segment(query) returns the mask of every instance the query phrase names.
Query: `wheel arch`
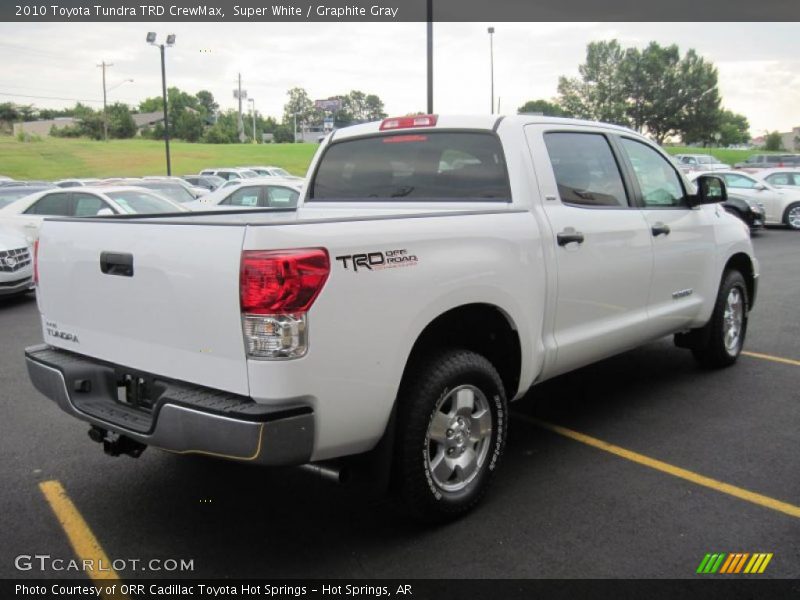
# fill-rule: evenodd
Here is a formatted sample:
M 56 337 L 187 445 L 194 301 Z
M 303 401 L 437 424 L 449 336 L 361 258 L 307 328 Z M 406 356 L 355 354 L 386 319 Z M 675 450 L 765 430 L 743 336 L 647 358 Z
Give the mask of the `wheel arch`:
M 501 377 L 508 400 L 513 399 L 519 390 L 521 374 L 522 348 L 517 326 L 508 313 L 496 305 L 487 303 L 469 303 L 452 308 L 442 313 L 428 323 L 417 337 L 410 351 L 403 371 L 402 380 L 404 382 L 415 362 L 437 348 L 454 347 L 467 349 L 482 355 L 490 361 Z
M 746 283 L 749 301 L 749 305 L 748 310 L 752 310 L 755 302 L 757 289 L 755 269 L 751 257 L 747 254 L 743 252 L 738 252 L 729 257 L 723 270 L 723 274 L 730 270 L 736 270 L 740 272 L 744 278 Z

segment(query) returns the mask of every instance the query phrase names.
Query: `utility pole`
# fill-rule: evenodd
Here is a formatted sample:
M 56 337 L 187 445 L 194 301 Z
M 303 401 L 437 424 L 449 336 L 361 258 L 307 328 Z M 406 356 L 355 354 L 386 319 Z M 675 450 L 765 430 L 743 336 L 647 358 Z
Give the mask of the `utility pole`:
M 108 140 L 108 127 L 107 104 L 106 75 L 106 68 L 113 66 L 113 63 L 105 63 L 103 60 L 97 67 L 102 69 L 103 98 L 103 117 L 104 139 L 107 143 Z
M 252 114 L 252 143 L 255 144 L 257 143 L 256 138 L 256 119 L 255 106 L 255 102 L 253 98 L 249 98 L 248 100 L 251 104 Z
M 242 100 L 247 98 L 247 90 L 242 90 L 241 83 L 241 72 L 238 75 L 238 87 L 233 92 L 234 97 L 238 99 L 238 134 L 240 142 L 244 142 L 246 138 L 244 131 L 244 125 L 242 113 Z

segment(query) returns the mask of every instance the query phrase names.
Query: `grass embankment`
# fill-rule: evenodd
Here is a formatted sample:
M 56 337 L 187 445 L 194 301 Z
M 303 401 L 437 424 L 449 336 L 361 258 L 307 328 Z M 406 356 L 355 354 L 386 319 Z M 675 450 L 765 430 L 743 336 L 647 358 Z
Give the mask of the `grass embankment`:
M 158 175 L 166 173 L 164 142 L 140 139 L 101 141 L 44 137 L 41 141 L 21 142 L 14 137 L 2 136 L 0 140 L 0 174 L 17 179 L 34 179 L 51 180 L 76 177 L 100 177 Z M 171 142 L 172 174 L 177 175 L 196 173 L 205 168 L 250 165 L 273 165 L 282 167 L 294 174 L 304 176 L 318 144 L 194 144 L 182 142 Z

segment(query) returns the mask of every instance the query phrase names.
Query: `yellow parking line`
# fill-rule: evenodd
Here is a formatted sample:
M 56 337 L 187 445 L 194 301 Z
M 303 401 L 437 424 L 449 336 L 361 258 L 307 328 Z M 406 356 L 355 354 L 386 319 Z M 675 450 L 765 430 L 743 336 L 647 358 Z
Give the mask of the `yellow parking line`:
M 645 466 L 737 498 L 767 508 L 783 513 L 796 518 L 800 518 L 800 507 L 726 483 L 696 473 L 615 445 L 573 430 L 528 416 L 515 413 L 516 418 L 543 428 L 563 436 Z
M 39 483 L 39 487 L 63 529 L 75 553 L 81 561 L 91 561 L 94 569 L 85 571 L 86 575 L 93 580 L 101 583 L 119 581 L 119 576 L 111 567 L 111 562 L 95 536 L 59 481 L 52 480 Z M 102 593 L 103 598 L 124 598 L 125 596 L 118 594 L 110 596 Z M 103 570 L 99 570 L 101 563 Z
M 767 354 L 747 351 L 742 351 L 741 354 L 751 357 L 756 358 L 762 359 L 779 363 L 786 364 L 794 366 L 800 366 L 800 361 L 781 357 Z

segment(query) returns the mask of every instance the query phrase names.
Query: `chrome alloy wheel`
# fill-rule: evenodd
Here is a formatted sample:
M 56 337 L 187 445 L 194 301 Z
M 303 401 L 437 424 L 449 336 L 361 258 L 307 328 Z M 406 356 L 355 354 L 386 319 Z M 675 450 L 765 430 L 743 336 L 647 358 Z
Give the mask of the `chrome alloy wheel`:
M 796 229 L 800 229 L 800 206 L 796 206 L 788 212 L 787 221 L 791 228 Z
M 481 390 L 471 385 L 464 385 L 455 388 L 445 395 L 437 404 L 429 423 L 426 438 L 426 466 L 435 486 L 446 492 L 456 492 L 465 488 L 480 472 L 488 456 L 491 442 L 493 426 L 493 418 L 488 400 Z
M 725 348 L 729 355 L 734 356 L 738 353 L 741 342 L 744 319 L 744 298 L 741 289 L 737 287 L 732 287 L 729 292 L 725 304 L 723 319 L 723 339 Z

